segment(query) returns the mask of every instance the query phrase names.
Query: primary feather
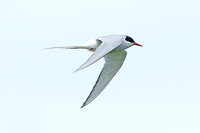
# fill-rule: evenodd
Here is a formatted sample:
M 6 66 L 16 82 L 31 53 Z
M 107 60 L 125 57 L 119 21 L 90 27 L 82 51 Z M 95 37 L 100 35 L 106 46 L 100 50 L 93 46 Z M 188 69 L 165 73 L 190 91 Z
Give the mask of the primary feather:
M 105 56 L 105 63 L 103 68 L 93 88 L 86 100 L 83 104 L 81 108 L 85 106 L 91 102 L 102 92 L 112 79 L 121 67 L 126 57 L 127 53 L 126 51 L 119 51 L 121 52 L 116 52 L 110 53 Z

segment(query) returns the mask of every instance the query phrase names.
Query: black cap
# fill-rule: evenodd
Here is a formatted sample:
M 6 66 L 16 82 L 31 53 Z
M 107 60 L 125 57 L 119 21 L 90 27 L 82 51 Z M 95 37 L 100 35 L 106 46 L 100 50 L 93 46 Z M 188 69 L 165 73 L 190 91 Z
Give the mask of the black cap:
M 127 36 L 126 36 L 125 40 L 131 42 L 131 43 L 135 43 L 135 42 L 131 37 Z

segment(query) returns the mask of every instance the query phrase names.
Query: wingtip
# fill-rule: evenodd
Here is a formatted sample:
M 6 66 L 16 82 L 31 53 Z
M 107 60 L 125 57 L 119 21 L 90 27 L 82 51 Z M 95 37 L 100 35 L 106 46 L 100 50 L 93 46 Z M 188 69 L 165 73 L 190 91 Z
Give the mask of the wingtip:
M 82 66 L 80 67 L 74 71 L 74 73 L 83 69 Z
M 74 73 L 78 71 L 80 70 L 78 69 L 73 72 Z
M 82 105 L 81 108 L 85 107 L 85 106 L 89 104 L 85 102 L 87 101 L 85 101 Z
M 83 104 L 80 108 L 82 108 L 86 106 L 86 105 Z

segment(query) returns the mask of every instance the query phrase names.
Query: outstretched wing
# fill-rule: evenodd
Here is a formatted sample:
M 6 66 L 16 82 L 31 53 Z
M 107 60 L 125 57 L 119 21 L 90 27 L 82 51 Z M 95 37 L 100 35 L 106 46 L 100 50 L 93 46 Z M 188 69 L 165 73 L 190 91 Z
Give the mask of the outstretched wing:
M 112 35 L 108 36 L 105 36 L 97 38 L 99 40 L 103 42 L 100 45 L 95 51 L 88 59 L 85 63 L 80 66 L 75 72 L 83 69 L 89 66 L 97 61 L 103 57 L 118 46 L 120 45 L 125 37 L 124 35 Z
M 105 56 L 105 63 L 103 68 L 93 88 L 86 100 L 83 104 L 81 108 L 85 106 L 91 102 L 102 92 L 112 79 L 121 67 L 126 57 L 127 53 L 126 51 L 119 51 L 121 52 L 116 52 L 110 53 Z

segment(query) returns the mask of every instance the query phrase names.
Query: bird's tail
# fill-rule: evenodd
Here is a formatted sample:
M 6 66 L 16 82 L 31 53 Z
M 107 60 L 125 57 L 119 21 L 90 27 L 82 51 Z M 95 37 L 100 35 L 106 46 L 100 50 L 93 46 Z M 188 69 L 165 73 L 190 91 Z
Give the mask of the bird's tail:
M 63 47 L 52 47 L 46 48 L 43 50 L 52 49 L 59 49 L 57 48 L 62 49 L 89 49 L 89 47 L 87 46 L 65 46 Z

